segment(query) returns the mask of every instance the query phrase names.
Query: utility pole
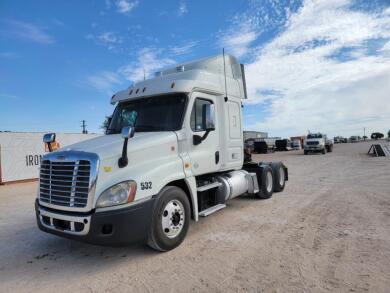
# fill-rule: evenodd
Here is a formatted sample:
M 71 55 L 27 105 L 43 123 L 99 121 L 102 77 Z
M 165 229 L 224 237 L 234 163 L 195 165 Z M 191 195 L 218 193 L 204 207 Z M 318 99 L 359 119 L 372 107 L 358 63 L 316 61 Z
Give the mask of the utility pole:
M 86 122 L 85 120 L 80 121 L 82 122 L 81 128 L 82 126 L 82 132 L 83 134 L 87 134 L 88 132 L 86 129 L 86 125 L 87 127 Z
M 365 130 L 365 126 L 364 128 L 364 134 L 363 139 L 366 140 Z

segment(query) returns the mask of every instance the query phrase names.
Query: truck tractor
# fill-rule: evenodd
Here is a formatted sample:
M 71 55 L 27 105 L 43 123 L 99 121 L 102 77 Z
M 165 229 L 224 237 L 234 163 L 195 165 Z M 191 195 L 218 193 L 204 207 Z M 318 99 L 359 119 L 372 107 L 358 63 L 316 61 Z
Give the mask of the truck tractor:
M 304 154 L 306 155 L 310 152 L 321 152 L 322 154 L 326 154 L 326 152 L 332 152 L 333 150 L 333 141 L 327 138 L 328 137 L 324 134 L 318 133 L 309 133 L 306 138 L 304 144 Z
M 220 55 L 184 64 L 156 73 L 154 77 L 137 83 L 113 95 L 110 103 L 116 106 L 109 122 L 105 135 L 71 145 L 44 155 L 40 168 L 39 190 L 35 204 L 37 224 L 42 231 L 69 238 L 100 245 L 122 245 L 136 242 L 145 243 L 159 251 L 168 251 L 178 246 L 185 238 L 191 220 L 196 221 L 226 207 L 228 201 L 238 196 L 247 195 L 260 199 L 270 198 L 274 192 L 282 191 L 288 179 L 288 170 L 282 162 L 244 162 L 244 153 L 242 121 L 242 100 L 247 98 L 244 68 L 232 55 Z M 44 134 L 43 141 L 50 147 L 55 140 L 55 133 Z

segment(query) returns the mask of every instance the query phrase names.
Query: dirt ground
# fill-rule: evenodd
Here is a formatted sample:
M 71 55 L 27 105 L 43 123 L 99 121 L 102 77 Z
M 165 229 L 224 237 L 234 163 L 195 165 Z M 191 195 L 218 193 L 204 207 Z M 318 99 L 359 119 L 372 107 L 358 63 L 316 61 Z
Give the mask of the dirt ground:
M 181 246 L 167 253 L 157 253 L 144 246 L 135 246 L 116 248 L 94 246 L 60 238 L 39 231 L 35 223 L 33 202 L 36 195 L 36 183 L 15 184 L 0 187 L 0 292 L 53 292 L 57 291 L 78 292 L 206 292 L 246 291 L 258 292 L 390 292 L 390 158 L 371 158 L 367 154 L 369 143 L 335 145 L 333 154 L 304 156 L 301 151 L 281 152 L 268 155 L 255 155 L 256 160 L 281 160 L 289 167 L 289 180 L 284 192 L 275 194 L 270 200 L 257 200 L 245 197 L 232 200 L 227 208 L 191 224 L 187 237 Z

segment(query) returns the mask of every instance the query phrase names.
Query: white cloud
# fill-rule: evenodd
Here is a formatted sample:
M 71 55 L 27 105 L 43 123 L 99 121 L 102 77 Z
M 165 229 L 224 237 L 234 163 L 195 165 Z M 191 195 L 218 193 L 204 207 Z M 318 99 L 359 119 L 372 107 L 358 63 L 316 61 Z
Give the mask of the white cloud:
M 388 41 L 381 49 L 381 51 L 388 51 L 390 54 L 390 41 Z
M 54 43 L 54 38 L 45 32 L 44 29 L 38 26 L 31 23 L 15 20 L 8 20 L 4 21 L 5 25 L 1 25 L 0 33 L 8 37 L 12 38 L 16 38 L 41 44 L 50 44 Z
M 87 81 L 89 85 L 100 91 L 102 91 L 108 94 L 108 95 L 113 93 L 115 89 L 113 88 L 116 86 L 120 85 L 122 82 L 120 76 L 115 72 L 107 71 L 103 71 L 93 75 L 87 77 Z
M 301 8 L 295 13 L 290 13 L 283 30 L 273 40 L 261 47 L 243 47 L 240 52 L 250 52 L 249 62 L 246 66 L 246 74 L 249 99 L 247 107 L 257 107 L 252 104 L 263 104 L 269 115 L 258 122 L 247 126 L 247 128 L 268 131 L 275 135 L 291 135 L 305 133 L 307 129 L 325 131 L 332 135 L 343 134 L 348 135 L 362 132 L 363 127 L 381 130 L 390 127 L 390 106 L 389 102 L 390 82 L 390 56 L 385 54 L 387 44 L 373 53 L 368 54 L 375 39 L 390 39 L 390 15 L 387 10 L 380 12 L 366 12 L 350 9 L 351 1 L 325 0 L 312 0 L 304 2 Z M 348 49 L 348 58 L 342 59 L 342 51 Z M 254 38 L 247 38 L 250 42 Z
M 179 15 L 177 16 L 182 16 L 187 13 L 188 13 L 188 9 L 186 3 L 184 2 L 180 2 L 177 13 Z
M 114 32 L 104 32 L 98 35 L 88 34 L 86 38 L 94 41 L 98 44 L 105 46 L 110 50 L 117 48 L 117 46 L 123 43 L 123 37 L 118 34 Z
M 143 48 L 138 53 L 137 60 L 125 66 L 121 67 L 118 71 L 128 80 L 134 82 L 141 81 L 144 77 L 144 72 L 146 78 L 150 77 L 154 72 L 165 67 L 176 63 L 170 58 L 162 56 L 162 50 L 153 48 Z
M 119 13 L 123 13 L 125 14 L 132 11 L 132 10 L 138 6 L 139 2 L 137 1 L 120 0 L 116 2 L 117 10 Z
M 134 83 L 143 80 L 144 76 L 147 78 L 151 77 L 154 72 L 170 65 L 175 64 L 175 61 L 167 57 L 164 57 L 163 50 L 154 48 L 144 48 L 138 51 L 136 60 L 126 65 L 121 67 L 114 71 L 102 71 L 96 74 L 87 77 L 87 84 L 88 84 L 96 89 L 109 95 L 120 89 L 128 86 L 129 81 Z
M 13 99 L 11 100 L 17 99 L 19 98 L 15 95 L 7 94 L 0 93 L 0 98 L 9 99 Z
M 102 43 L 107 44 L 115 44 L 122 43 L 123 41 L 123 39 L 119 36 L 113 32 L 104 32 L 98 36 L 98 40 Z
M 249 31 L 248 28 L 243 28 L 237 31 L 233 31 L 222 36 L 220 40 L 219 46 L 225 48 L 227 53 L 235 55 L 237 57 L 241 57 L 249 52 L 251 43 L 257 38 L 255 31 Z
M 265 32 L 274 29 L 282 27 L 290 15 L 291 15 L 290 6 L 298 5 L 299 0 L 288 0 L 283 4 L 278 0 L 250 0 L 248 3 L 249 8 L 244 12 L 234 15 L 230 20 L 231 26 L 218 33 L 218 47 L 225 48 L 227 53 L 235 55 L 237 57 L 245 57 L 250 54 L 254 42 Z
M 170 49 L 173 54 L 176 55 L 184 55 L 190 53 L 198 43 L 199 42 L 193 41 L 188 41 L 187 43 L 181 46 L 175 46 Z

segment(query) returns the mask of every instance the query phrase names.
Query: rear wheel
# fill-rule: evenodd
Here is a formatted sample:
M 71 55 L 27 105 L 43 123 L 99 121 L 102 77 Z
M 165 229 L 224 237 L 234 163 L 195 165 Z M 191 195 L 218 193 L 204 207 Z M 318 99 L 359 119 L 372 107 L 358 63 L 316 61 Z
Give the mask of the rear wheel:
M 304 155 L 307 155 L 308 153 L 308 151 L 306 150 L 304 150 Z
M 274 190 L 274 176 L 273 171 L 271 167 L 267 165 L 262 165 L 261 167 L 260 165 L 261 171 L 261 180 L 259 188 L 261 190 L 256 194 L 255 195 L 256 197 L 262 199 L 267 199 L 271 197 Z
M 284 166 L 281 162 L 272 162 L 271 165 L 272 171 L 273 169 L 274 181 L 274 192 L 279 192 L 283 190 L 285 186 L 285 182 L 286 176 Z
M 154 249 L 160 251 L 167 251 L 173 249 L 182 243 L 188 230 L 190 218 L 190 205 L 187 196 L 183 190 L 174 186 L 168 186 L 163 188 L 159 195 L 155 205 L 152 217 L 152 224 L 149 232 L 148 245 Z
M 322 154 L 326 154 L 326 150 L 325 148 L 322 150 Z

